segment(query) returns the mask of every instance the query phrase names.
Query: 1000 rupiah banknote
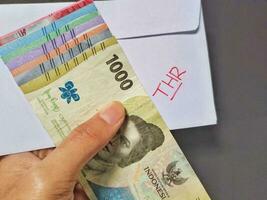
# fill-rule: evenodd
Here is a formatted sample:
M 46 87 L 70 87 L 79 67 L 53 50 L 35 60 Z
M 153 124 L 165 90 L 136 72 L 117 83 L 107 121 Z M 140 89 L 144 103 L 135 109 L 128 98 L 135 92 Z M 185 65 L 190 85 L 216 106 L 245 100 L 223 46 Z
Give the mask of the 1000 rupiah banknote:
M 51 14 L 33 22 L 32 23 L 20 28 L 17 30 L 5 35 L 0 37 L 0 46 L 4 45 L 13 41 L 17 39 L 25 36 L 55 21 L 67 15 L 72 12 L 85 6 L 88 4 L 92 3 L 92 0 L 83 0 L 85 1 L 81 1 L 74 3 L 67 7 L 63 9 L 57 11 Z
M 16 40 L 15 40 L 4 45 L 0 48 L 0 55 L 6 63 L 9 60 L 4 58 L 14 51 L 23 47 L 30 44 L 35 41 L 38 40 L 44 36 L 49 34 L 49 33 L 57 31 L 59 28 L 63 27 L 70 22 L 78 18 L 91 12 L 95 12 L 96 11 L 96 7 L 91 3 L 82 8 L 79 9 L 55 21 L 50 24 L 39 29 L 31 33 L 25 37 L 21 37 Z
M 144 91 L 119 45 L 117 43 L 100 52 L 95 56 L 89 58 L 62 77 L 50 84 L 40 89 L 26 95 L 32 105 L 35 112 L 48 132 L 58 145 L 73 129 L 93 115 L 100 106 L 108 101 L 117 100 L 123 102 L 128 114 L 128 118 L 118 134 L 107 147 L 97 154 L 95 158 L 87 164 L 82 173 L 84 178 L 81 182 L 92 188 L 94 195 L 99 199 L 123 199 L 127 200 L 138 199 L 146 199 L 155 200 L 160 199 L 209 200 L 208 195 L 180 149 L 151 101 Z
M 70 49 L 79 47 L 79 44 L 83 45 L 84 42 L 88 43 L 89 45 L 94 44 L 92 41 L 94 37 L 101 37 L 103 31 L 107 32 L 106 31 L 107 27 L 105 23 L 101 25 L 100 25 L 95 28 L 84 33 L 78 37 L 76 37 L 67 42 L 60 46 L 57 46 L 52 44 L 53 50 L 52 50 L 48 52 L 44 51 L 43 54 L 36 58 L 16 68 L 11 71 L 14 77 L 18 76 L 25 73 L 28 73 L 35 68 L 42 65 L 48 61 L 53 60 L 58 58 L 56 57 L 61 57 L 65 55 L 66 53 L 70 53 Z M 48 44 L 46 42 L 45 46 L 46 48 Z M 65 58 L 61 60 L 64 62 Z M 84 50 L 83 47 L 82 50 Z
M 96 113 L 99 107 L 109 101 L 116 100 L 123 102 L 127 112 L 127 116 L 123 125 L 111 142 L 90 161 L 81 172 L 80 181 L 90 199 L 109 200 L 158 200 L 163 199 L 180 200 L 210 200 L 207 193 L 166 126 L 157 110 L 145 92 L 120 46 L 115 38 L 108 35 L 102 36 L 95 39 L 95 44 L 85 45 L 84 50 L 80 50 L 78 46 L 83 45 L 82 41 L 76 43 L 77 47 L 73 46 L 71 50 L 77 52 L 64 63 L 59 62 L 49 71 L 35 75 L 34 79 L 25 77 L 25 83 L 21 87 L 32 106 L 36 114 L 56 145 L 60 144 L 71 131 Z M 30 41 L 30 34 L 19 41 Z M 91 12 L 96 12 L 93 8 Z M 96 27 L 101 25 L 96 23 Z
M 38 54 L 34 53 L 36 48 L 41 47 L 47 43 L 54 41 L 54 45 L 58 46 L 62 40 L 64 38 L 61 38 L 63 34 L 67 38 L 71 38 L 70 36 L 68 37 L 63 33 L 69 32 L 71 30 L 73 30 L 77 35 L 81 32 L 83 32 L 83 28 L 85 31 L 87 27 L 82 24 L 97 16 L 98 14 L 97 12 L 93 12 L 76 19 L 76 20 L 72 21 L 69 23 L 58 29 L 48 34 L 47 35 L 44 28 L 43 31 L 43 37 L 42 37 L 37 40 L 33 41 L 29 44 L 15 50 L 8 54 L 4 56 L 3 57 L 4 62 L 5 60 L 7 66 L 11 69 L 13 69 L 20 65 L 25 63 L 20 63 L 23 61 L 18 62 L 14 62 L 14 60 L 16 61 L 19 56 L 23 55 L 24 60 L 28 61 L 24 58 L 26 57 L 38 56 Z M 29 56 L 29 54 L 33 55 Z M 41 51 L 42 53 L 42 48 Z
M 65 67 L 66 63 L 77 56 L 93 46 L 98 43 L 108 38 L 112 37 L 112 35 L 105 24 L 101 25 L 103 26 L 99 26 L 91 31 L 84 34 L 80 37 L 74 42 L 74 40 L 72 40 L 68 43 L 68 47 L 74 46 L 71 48 L 64 48 L 66 46 L 62 46 L 63 48 L 58 48 L 56 52 L 57 56 L 52 56 L 52 52 L 55 55 L 54 50 L 50 52 L 49 59 L 35 66 L 32 66 L 32 69 L 30 69 L 14 77 L 18 85 L 22 85 L 34 79 L 39 77 L 43 74 L 44 70 L 41 69 L 46 69 L 49 73 L 53 73 L 50 71 L 55 69 L 55 68 L 59 71 L 60 71 L 60 67 L 58 66 L 63 65 L 65 69 Z M 79 38 L 80 38 L 84 39 L 80 42 Z M 40 59 L 40 58 L 33 60 L 36 61 Z M 22 69 L 22 65 L 21 67 L 17 69 Z M 105 42 L 101 44 L 105 44 L 107 42 Z
M 9 62 L 6 62 L 5 57 L 6 56 L 3 56 L 3 60 L 9 68 L 11 70 L 20 66 L 34 59 L 39 57 L 44 54 L 46 54 L 49 52 L 73 39 L 78 35 L 84 32 L 85 31 L 104 23 L 103 19 L 99 16 L 95 16 L 95 17 L 83 24 L 79 26 L 72 29 L 67 28 L 66 32 L 61 35 L 58 35 L 58 37 L 51 39 L 47 39 L 47 43 L 41 44 L 36 46 L 36 48 L 29 51 L 24 52 L 25 54 L 14 58 L 14 59 Z M 24 51 L 27 49 L 26 47 Z

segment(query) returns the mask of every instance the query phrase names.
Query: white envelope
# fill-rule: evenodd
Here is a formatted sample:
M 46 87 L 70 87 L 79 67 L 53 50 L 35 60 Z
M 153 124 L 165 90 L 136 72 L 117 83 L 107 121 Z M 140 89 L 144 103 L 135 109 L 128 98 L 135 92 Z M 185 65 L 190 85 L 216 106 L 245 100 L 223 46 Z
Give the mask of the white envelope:
M 144 0 L 140 1 L 132 0 L 116 0 L 118 1 L 99 2 L 95 2 L 112 32 L 119 40 L 130 61 L 147 92 L 151 97 L 165 121 L 170 129 L 176 129 L 216 124 L 217 120 L 214 102 L 209 60 L 202 9 L 200 0 Z
M 25 98 L 24 95 L 15 82 L 11 74 L 0 58 L 0 89 L 1 93 L 0 104 L 0 124 L 1 128 L 0 133 L 0 156 L 9 154 L 51 147 L 54 146 L 52 140 L 42 126 L 40 122 L 32 110 L 31 107 Z
M 119 38 L 121 44 L 144 87 L 154 102 L 170 129 L 176 129 L 216 124 L 217 120 L 214 103 L 211 78 L 204 23 L 200 0 L 144 0 L 140 1 L 130 0 L 118 0 L 116 1 L 107 1 L 95 2 L 114 35 Z M 4 5 L 0 6 L 1 19 L 0 20 L 1 27 L 0 34 L 6 33 L 49 13 L 65 6 L 70 3 L 46 3 L 44 4 Z M 14 11 L 17 15 L 13 15 Z

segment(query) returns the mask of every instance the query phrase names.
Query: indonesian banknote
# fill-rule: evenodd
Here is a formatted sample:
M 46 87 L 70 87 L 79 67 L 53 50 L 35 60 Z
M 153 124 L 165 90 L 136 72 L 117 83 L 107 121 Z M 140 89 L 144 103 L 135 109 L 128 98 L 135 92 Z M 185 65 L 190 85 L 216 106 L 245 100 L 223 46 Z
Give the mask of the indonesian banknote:
M 145 92 L 120 46 L 109 30 L 93 3 L 87 3 L 77 2 L 84 6 L 71 12 L 67 15 L 22 37 L 7 43 L 0 48 L 0 54 L 12 72 L 15 79 L 29 101 L 44 127 L 52 138 L 56 145 L 60 144 L 72 130 L 95 114 L 99 108 L 108 101 L 117 100 L 123 103 L 127 112 L 127 116 L 123 125 L 111 142 L 90 161 L 86 165 L 80 174 L 80 181 L 90 199 L 109 200 L 155 200 L 159 199 L 206 200 L 210 199 L 207 193 L 166 126 L 157 110 Z M 89 9 L 83 14 L 83 9 Z M 54 24 L 58 24 L 55 28 Z
M 4 45 L 17 39 L 25 36 L 32 32 L 33 32 L 67 15 L 72 12 L 85 6 L 88 4 L 92 3 L 92 0 L 82 0 L 84 1 L 79 1 L 76 3 L 74 3 L 68 7 L 65 8 L 50 14 L 51 15 L 46 16 L 31 23 L 17 30 L 5 35 L 0 37 L 0 46 Z

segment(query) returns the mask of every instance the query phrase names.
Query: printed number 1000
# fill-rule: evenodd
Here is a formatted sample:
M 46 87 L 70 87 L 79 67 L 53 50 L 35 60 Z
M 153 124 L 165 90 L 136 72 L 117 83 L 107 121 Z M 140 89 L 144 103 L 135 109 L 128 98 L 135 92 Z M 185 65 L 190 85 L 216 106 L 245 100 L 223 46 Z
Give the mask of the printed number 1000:
M 124 70 L 123 69 L 123 65 L 119 60 L 118 62 L 119 57 L 115 54 L 114 53 L 113 58 L 112 58 L 105 63 L 110 66 L 109 67 L 109 68 L 111 72 L 115 74 L 115 80 L 120 83 L 120 87 L 122 90 L 126 90 L 130 89 L 133 85 L 133 81 L 129 79 L 128 78 L 128 72 Z

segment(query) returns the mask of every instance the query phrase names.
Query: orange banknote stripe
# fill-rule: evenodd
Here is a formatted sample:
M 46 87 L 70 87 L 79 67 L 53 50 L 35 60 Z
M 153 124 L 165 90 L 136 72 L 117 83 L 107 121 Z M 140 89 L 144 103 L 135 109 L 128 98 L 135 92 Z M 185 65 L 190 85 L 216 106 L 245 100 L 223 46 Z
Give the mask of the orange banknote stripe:
M 85 33 L 78 37 L 77 39 L 73 40 L 72 40 L 57 48 L 47 54 L 45 54 L 29 62 L 24 64 L 17 68 L 16 68 L 13 70 L 11 72 L 13 76 L 16 76 L 24 72 L 32 69 L 36 66 L 48 60 L 66 52 L 67 51 L 77 45 L 77 44 L 82 42 L 88 38 L 98 34 L 103 31 L 109 28 L 107 26 L 106 24 L 102 24 L 96 28 Z

